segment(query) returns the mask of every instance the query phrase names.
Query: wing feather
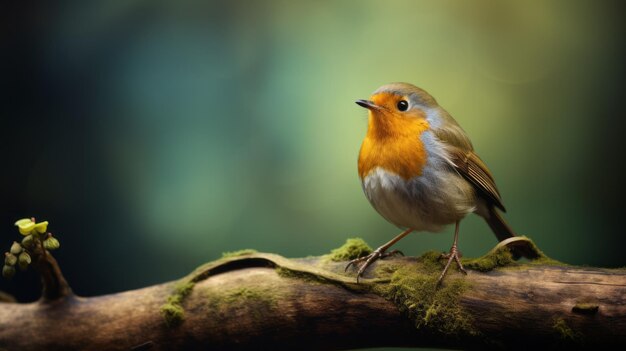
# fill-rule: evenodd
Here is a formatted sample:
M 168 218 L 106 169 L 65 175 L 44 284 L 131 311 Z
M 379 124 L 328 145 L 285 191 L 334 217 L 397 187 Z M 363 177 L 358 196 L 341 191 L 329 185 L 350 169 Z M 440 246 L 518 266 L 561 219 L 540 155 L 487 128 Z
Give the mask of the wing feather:
M 481 159 L 472 151 L 466 151 L 453 147 L 448 147 L 448 150 L 451 156 L 452 166 L 465 178 L 473 184 L 488 201 L 503 211 L 505 211 L 505 209 L 501 199 L 501 196 L 490 171 Z
M 487 201 L 505 212 L 500 195 L 492 175 L 485 163 L 474 153 L 472 144 L 467 135 L 456 121 L 444 110 L 440 109 L 437 116 L 442 120 L 433 127 L 433 131 L 437 138 L 443 142 L 445 151 L 450 155 L 448 161 L 455 170 L 470 182 Z

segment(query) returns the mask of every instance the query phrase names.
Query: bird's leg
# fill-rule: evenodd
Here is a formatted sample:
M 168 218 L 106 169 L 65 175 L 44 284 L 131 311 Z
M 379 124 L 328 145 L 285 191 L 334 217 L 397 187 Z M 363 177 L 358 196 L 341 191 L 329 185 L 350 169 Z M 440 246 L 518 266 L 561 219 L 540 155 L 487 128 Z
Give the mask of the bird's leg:
M 404 254 L 398 250 L 393 250 L 389 252 L 385 251 L 390 248 L 390 247 L 414 230 L 410 228 L 401 233 L 391 240 L 385 244 L 381 246 L 375 250 L 369 255 L 352 260 L 346 265 L 345 270 L 346 272 L 349 267 L 353 265 L 358 268 L 357 277 L 357 283 L 359 282 L 359 278 L 361 277 L 368 266 L 378 259 L 390 256 L 396 254 Z
M 460 221 L 456 221 L 455 230 L 454 241 L 449 253 L 441 256 L 448 260 L 443 270 L 438 279 L 437 285 L 440 285 L 451 264 L 453 260 L 457 263 L 459 270 L 465 274 L 467 274 L 460 261 L 461 254 L 458 250 L 457 246 L 459 230 Z

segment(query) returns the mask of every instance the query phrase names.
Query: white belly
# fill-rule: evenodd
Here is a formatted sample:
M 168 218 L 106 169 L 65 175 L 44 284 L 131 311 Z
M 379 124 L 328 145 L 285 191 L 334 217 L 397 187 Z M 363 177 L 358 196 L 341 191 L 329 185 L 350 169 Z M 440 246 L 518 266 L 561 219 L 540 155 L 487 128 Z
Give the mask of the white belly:
M 388 221 L 400 227 L 407 228 L 412 228 L 417 231 L 429 231 L 436 232 L 442 230 L 444 226 L 461 219 L 467 214 L 474 211 L 476 203 L 474 189 L 467 181 L 454 172 L 447 170 L 438 170 L 431 167 L 425 167 L 422 175 L 409 180 L 405 180 L 399 176 L 379 168 L 374 169 L 362 180 L 362 186 L 366 196 L 374 208 Z

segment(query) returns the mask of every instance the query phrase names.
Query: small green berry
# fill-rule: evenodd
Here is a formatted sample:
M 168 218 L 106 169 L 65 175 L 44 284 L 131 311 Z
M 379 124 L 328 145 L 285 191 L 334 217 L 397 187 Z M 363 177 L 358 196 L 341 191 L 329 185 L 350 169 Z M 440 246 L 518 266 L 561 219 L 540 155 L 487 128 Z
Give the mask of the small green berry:
M 26 252 L 25 251 L 21 253 L 18 258 L 18 264 L 20 268 L 20 269 L 25 270 L 32 261 L 30 255 Z
M 14 254 L 7 252 L 5 254 L 5 264 L 9 266 L 13 266 L 15 265 L 17 261 L 17 257 Z
M 3 277 L 7 278 L 5 279 L 10 279 L 14 276 L 16 271 L 14 267 L 13 266 L 5 265 L 4 266 L 2 272 Z
M 31 248 L 34 246 L 35 240 L 33 234 L 25 236 L 22 240 L 22 246 L 26 248 Z
M 22 251 L 22 246 L 18 243 L 14 241 L 10 249 L 10 252 L 15 255 L 17 255 L 21 253 Z
M 59 248 L 61 246 L 60 245 L 59 241 L 55 238 L 51 236 L 42 242 L 45 249 L 50 250 L 55 250 Z

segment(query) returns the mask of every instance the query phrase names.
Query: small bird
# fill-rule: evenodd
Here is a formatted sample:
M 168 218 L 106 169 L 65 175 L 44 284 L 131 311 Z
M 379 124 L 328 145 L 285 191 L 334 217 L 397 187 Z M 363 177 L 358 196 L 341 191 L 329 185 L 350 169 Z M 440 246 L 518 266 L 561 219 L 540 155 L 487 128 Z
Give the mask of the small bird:
M 358 267 L 357 282 L 368 266 L 378 259 L 401 252 L 395 250 L 386 252 L 391 246 L 413 231 L 439 232 L 447 225 L 455 223 L 454 241 L 448 254 L 441 256 L 448 260 L 438 280 L 439 285 L 454 260 L 460 271 L 466 273 L 461 263 L 458 247 L 459 223 L 466 215 L 473 212 L 484 218 L 500 242 L 516 235 L 499 214 L 497 209 L 505 211 L 500 195 L 490 171 L 474 151 L 472 144 L 466 133 L 446 110 L 439 106 L 436 100 L 424 90 L 408 83 L 391 83 L 376 90 L 368 100 L 356 100 L 357 104 L 369 110 L 368 127 L 358 158 L 358 172 L 364 193 L 377 212 L 388 221 L 405 230 L 390 241 L 378 248 L 369 255 L 350 261 L 345 270 L 352 266 Z

